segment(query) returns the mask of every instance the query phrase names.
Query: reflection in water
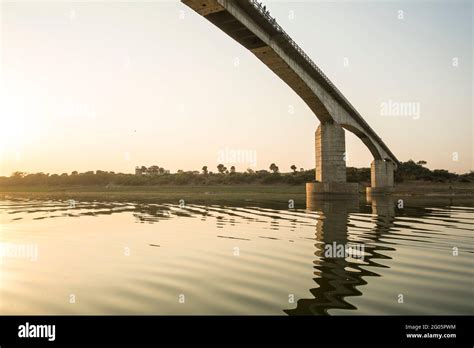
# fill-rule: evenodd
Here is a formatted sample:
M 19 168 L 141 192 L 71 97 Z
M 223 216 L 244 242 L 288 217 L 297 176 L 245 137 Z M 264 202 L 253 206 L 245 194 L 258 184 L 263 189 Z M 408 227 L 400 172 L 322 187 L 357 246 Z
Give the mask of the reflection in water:
M 284 311 L 289 315 L 316 315 L 328 314 L 327 310 L 335 308 L 349 310 L 356 310 L 356 307 L 345 301 L 345 297 L 362 295 L 358 287 L 368 284 L 364 277 L 379 275 L 362 267 L 369 265 L 373 267 L 385 267 L 375 261 L 379 259 L 390 259 L 390 257 L 380 254 L 379 250 L 395 250 L 391 248 L 376 248 L 371 245 L 366 245 L 362 239 L 356 238 L 349 238 L 348 231 L 348 225 L 350 224 L 349 213 L 359 212 L 359 197 L 349 197 L 344 199 L 315 201 L 308 197 L 307 204 L 308 209 L 318 211 L 320 215 L 316 226 L 316 238 L 319 243 L 315 245 L 317 258 L 315 262 L 315 281 L 319 287 L 310 290 L 314 298 L 299 300 L 297 308 Z M 371 199 L 372 213 L 376 221 L 375 226 L 369 234 L 373 237 L 372 241 L 378 241 L 384 234 L 388 233 L 394 221 L 394 214 L 393 198 L 389 196 L 382 196 Z M 352 243 L 364 243 L 364 251 L 363 260 L 350 258 L 326 257 L 324 251 L 324 246 L 337 244 L 346 245 Z
M 439 201 L 418 202 L 405 198 L 401 205 L 398 199 L 382 196 L 360 201 L 356 199 L 307 201 L 307 209 L 288 209 L 285 202 L 245 205 L 185 205 L 132 201 L 77 201 L 72 207 L 67 200 L 0 199 L 0 243 L 38 245 L 38 261 L 2 257 L 0 267 L 0 314 L 286 314 L 290 315 L 363 314 L 474 314 L 472 302 L 474 237 L 473 232 L 473 202 Z M 325 252 L 326 245 L 363 245 L 363 257 L 329 257 Z M 397 303 L 398 294 L 404 294 L 405 303 Z M 78 300 L 72 304 L 69 300 L 72 293 Z M 459 255 L 453 256 L 453 248 L 459 248 Z M 47 288 L 48 292 L 37 293 L 38 288 Z M 176 300 L 185 294 L 185 304 Z

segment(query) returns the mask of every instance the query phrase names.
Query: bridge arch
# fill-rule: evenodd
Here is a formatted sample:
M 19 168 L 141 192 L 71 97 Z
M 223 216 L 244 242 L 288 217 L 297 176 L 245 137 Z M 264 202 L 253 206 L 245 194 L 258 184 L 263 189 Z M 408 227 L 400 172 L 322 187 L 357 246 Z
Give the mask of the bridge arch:
M 368 148 L 374 159 L 378 160 L 382 160 L 383 159 L 382 155 L 377 147 L 373 141 L 362 131 L 353 125 L 347 124 L 342 123 L 341 126 L 348 131 L 349 131 L 358 137 L 365 145 Z

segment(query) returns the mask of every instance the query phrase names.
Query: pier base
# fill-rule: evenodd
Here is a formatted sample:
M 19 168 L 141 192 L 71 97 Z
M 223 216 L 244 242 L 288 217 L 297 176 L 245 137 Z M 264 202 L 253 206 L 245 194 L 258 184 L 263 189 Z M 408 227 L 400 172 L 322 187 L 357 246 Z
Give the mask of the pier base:
M 323 196 L 335 195 L 339 196 L 350 195 L 358 195 L 359 191 L 359 186 L 357 183 L 335 182 L 315 182 L 311 183 L 306 183 L 306 197 L 325 195 Z
M 393 187 L 366 187 L 366 194 L 369 195 L 384 195 L 391 194 L 393 193 L 394 189 Z
M 393 193 L 394 183 L 394 168 L 393 163 L 389 161 L 379 160 L 374 160 L 371 164 L 371 187 L 366 187 L 366 193 L 370 195 L 384 195 Z

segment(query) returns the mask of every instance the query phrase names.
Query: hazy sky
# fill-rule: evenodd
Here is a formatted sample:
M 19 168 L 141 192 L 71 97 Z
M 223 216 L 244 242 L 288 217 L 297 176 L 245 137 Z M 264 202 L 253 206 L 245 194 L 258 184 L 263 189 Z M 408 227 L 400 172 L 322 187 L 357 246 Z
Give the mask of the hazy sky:
M 207 21 L 179 2 L 125 2 L 3 1 L 0 6 L 1 52 L 0 149 L 0 175 L 8 175 L 15 171 L 59 173 L 102 169 L 120 172 L 133 172 L 135 165 L 159 165 L 173 171 L 199 169 L 205 164 L 214 171 L 222 151 L 246 151 L 251 156 L 234 165 L 239 171 L 251 166 L 255 155 L 257 168 L 267 168 L 274 161 L 285 172 L 294 163 L 299 168 L 314 168 L 314 133 L 319 123 L 318 119 L 291 89 L 249 52 Z M 430 168 L 444 168 L 460 173 L 473 169 L 473 54 L 472 1 L 409 2 L 355 1 L 334 2 L 306 1 L 266 1 L 267 7 L 280 24 L 323 70 L 401 161 L 410 159 L 427 161 Z M 368 150 L 357 137 L 345 132 L 349 166 L 369 166 L 372 159 Z M 393 107 L 411 105 L 410 113 L 400 116 Z M 389 105 L 389 115 L 382 112 Z

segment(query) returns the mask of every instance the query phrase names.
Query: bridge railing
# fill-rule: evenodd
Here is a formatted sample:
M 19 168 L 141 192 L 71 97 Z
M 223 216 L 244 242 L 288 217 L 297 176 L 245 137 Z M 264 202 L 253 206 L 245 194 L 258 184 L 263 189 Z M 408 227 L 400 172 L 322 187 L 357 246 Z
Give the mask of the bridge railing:
M 281 26 L 277 23 L 275 18 L 271 17 L 269 11 L 266 10 L 261 3 L 256 0 L 249 0 L 250 3 L 257 9 L 261 16 L 265 18 L 269 24 L 271 24 L 276 31 L 280 33 L 291 46 L 295 48 L 296 51 L 315 69 L 318 74 L 329 86 L 346 105 L 353 112 L 359 117 L 361 122 L 365 124 L 365 126 L 371 129 L 370 127 L 348 100 L 344 96 L 334 84 L 330 80 L 323 72 L 314 62 L 294 40 L 285 32 Z M 380 138 L 375 134 L 374 132 L 375 137 Z

